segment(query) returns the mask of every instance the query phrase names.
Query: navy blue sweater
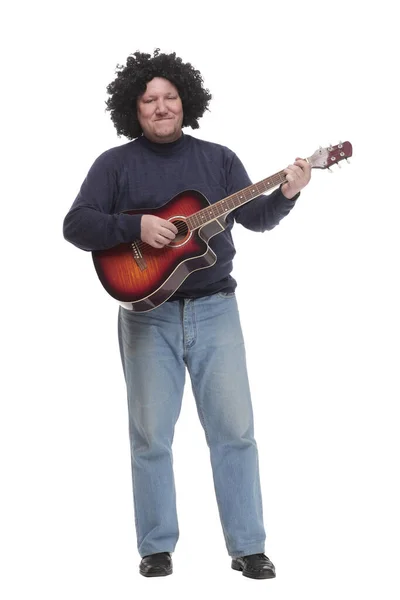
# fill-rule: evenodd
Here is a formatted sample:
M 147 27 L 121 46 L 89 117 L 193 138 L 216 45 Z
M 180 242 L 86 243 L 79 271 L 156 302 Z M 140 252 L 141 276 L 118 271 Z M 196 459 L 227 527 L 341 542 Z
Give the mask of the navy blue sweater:
M 252 183 L 241 161 L 232 151 L 221 145 L 204 141 L 183 133 L 179 140 L 164 144 L 153 143 L 143 136 L 126 144 L 107 150 L 96 159 L 89 171 L 71 208 L 65 218 L 63 232 L 66 239 L 81 249 L 88 251 L 105 249 L 140 238 L 140 215 L 127 215 L 120 212 L 133 209 L 152 209 L 160 207 L 180 192 L 192 188 L 203 193 L 211 204 L 248 186 Z M 279 188 L 268 195 L 263 195 L 232 211 L 227 218 L 228 228 L 210 239 L 209 245 L 218 257 L 216 263 L 211 267 L 194 272 L 183 283 L 172 299 L 182 297 L 196 297 L 222 291 L 234 291 L 237 282 L 231 276 L 232 262 L 235 252 L 231 231 L 234 221 L 251 230 L 260 232 L 272 229 L 293 207 L 298 195 L 291 200 L 285 199 Z

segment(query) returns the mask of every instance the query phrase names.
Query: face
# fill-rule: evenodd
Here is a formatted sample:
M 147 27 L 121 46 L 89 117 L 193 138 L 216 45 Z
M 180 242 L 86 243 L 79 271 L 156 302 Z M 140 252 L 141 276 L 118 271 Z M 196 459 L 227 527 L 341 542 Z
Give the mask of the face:
M 183 112 L 182 103 L 176 87 L 169 80 L 155 76 L 147 85 L 145 93 L 137 99 L 137 109 L 138 119 L 144 134 L 148 139 L 154 142 L 163 143 L 172 142 L 178 139 L 182 133 Z

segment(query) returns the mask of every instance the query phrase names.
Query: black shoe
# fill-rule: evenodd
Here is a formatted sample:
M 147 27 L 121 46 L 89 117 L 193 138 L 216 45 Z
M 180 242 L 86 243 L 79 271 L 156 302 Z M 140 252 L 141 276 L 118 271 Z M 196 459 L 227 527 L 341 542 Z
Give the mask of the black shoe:
M 257 579 L 261 579 L 274 578 L 276 575 L 274 565 L 266 555 L 262 553 L 233 558 L 231 566 L 234 570 L 242 571 L 244 576 Z
M 172 574 L 172 561 L 171 556 L 169 552 L 163 552 L 149 555 L 142 558 L 139 568 L 140 574 L 147 577 L 153 577 L 166 576 Z

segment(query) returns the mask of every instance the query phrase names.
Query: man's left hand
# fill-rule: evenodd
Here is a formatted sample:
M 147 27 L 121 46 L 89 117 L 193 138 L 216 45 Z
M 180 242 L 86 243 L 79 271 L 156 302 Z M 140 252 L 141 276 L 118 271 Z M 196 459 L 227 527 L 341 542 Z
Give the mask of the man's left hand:
M 311 176 L 311 165 L 305 160 L 297 157 L 295 162 L 284 170 L 287 182 L 282 185 L 281 190 L 283 194 L 287 199 L 291 199 L 309 183 Z

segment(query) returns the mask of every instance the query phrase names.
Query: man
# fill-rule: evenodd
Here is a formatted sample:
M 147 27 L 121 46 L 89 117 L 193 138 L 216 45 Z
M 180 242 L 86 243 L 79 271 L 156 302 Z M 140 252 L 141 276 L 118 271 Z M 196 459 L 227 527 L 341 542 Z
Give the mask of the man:
M 172 554 L 179 536 L 171 449 L 175 426 L 180 412 L 186 369 L 189 373 L 199 416 L 209 448 L 216 495 L 223 532 L 232 567 L 248 577 L 262 579 L 275 577 L 275 567 L 266 555 L 257 447 L 254 435 L 252 407 L 247 376 L 244 347 L 235 295 L 236 282 L 230 274 L 235 250 L 230 232 L 235 220 L 253 231 L 272 229 L 292 209 L 300 191 L 310 181 L 311 167 L 306 161 L 298 159 L 285 170 L 287 181 L 271 194 L 257 198 L 228 214 L 227 228 L 208 242 L 218 258 L 213 266 L 191 273 L 169 300 L 151 311 L 138 313 L 119 307 L 119 338 L 122 363 L 127 387 L 134 501 L 138 551 L 141 557 L 140 573 L 146 577 L 172 574 Z M 160 250 L 175 238 L 178 229 L 170 222 L 145 212 L 160 207 L 184 189 L 196 189 L 203 193 L 211 204 L 250 185 L 251 181 L 238 157 L 226 147 L 197 139 L 182 132 L 182 127 L 198 128 L 198 121 L 208 106 L 211 96 L 203 87 L 201 74 L 174 54 L 160 54 L 157 49 L 152 56 L 137 52 L 128 57 L 126 67 L 120 66 L 117 78 L 109 85 L 107 106 L 118 133 L 133 141 L 104 152 L 94 162 L 64 222 L 64 237 L 86 251 L 100 250 L 139 239 Z M 128 215 L 121 212 L 137 208 L 143 209 L 143 214 Z

